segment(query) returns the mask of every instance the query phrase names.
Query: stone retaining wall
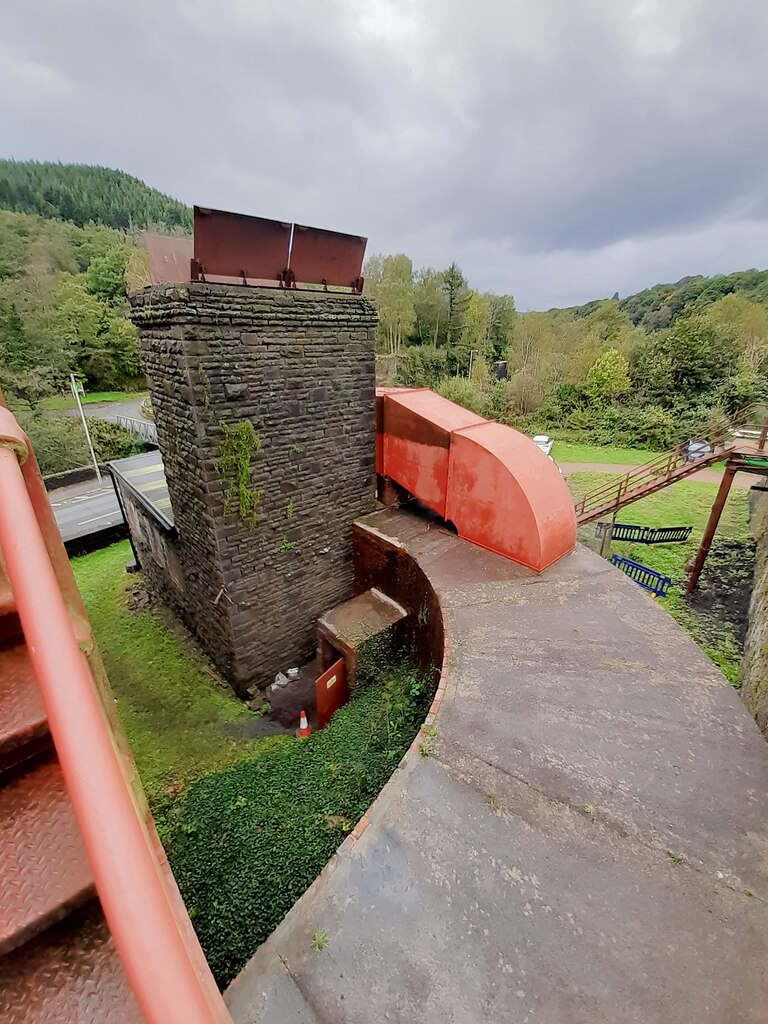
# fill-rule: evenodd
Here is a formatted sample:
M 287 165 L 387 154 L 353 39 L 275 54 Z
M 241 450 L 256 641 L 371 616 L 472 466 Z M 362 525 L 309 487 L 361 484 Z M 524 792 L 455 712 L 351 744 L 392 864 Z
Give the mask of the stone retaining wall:
M 751 531 L 756 543 L 754 578 L 749 611 L 749 624 L 747 632 L 741 669 L 741 696 L 764 735 L 768 738 L 768 492 L 751 491 L 750 496 L 750 517 Z M 760 483 L 764 487 L 767 482 L 764 478 Z

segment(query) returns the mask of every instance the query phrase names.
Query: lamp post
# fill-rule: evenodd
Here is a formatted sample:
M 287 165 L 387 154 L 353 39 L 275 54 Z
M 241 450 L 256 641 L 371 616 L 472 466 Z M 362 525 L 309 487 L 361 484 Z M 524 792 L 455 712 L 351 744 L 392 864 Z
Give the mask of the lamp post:
M 77 384 L 74 374 L 70 374 L 70 386 L 78 408 L 92 459 L 95 468 L 99 486 L 102 486 L 102 478 L 92 443 L 86 420 L 80 399 L 80 390 L 83 394 L 82 385 Z

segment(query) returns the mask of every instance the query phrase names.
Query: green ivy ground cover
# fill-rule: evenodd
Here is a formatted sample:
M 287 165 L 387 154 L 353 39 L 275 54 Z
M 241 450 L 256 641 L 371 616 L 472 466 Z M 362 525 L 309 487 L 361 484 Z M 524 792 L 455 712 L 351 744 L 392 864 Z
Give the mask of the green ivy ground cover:
M 414 673 L 403 667 L 389 670 L 379 679 L 360 684 L 350 702 L 334 716 L 326 728 L 303 740 L 287 736 L 276 749 L 193 784 L 184 800 L 177 803 L 163 821 L 163 837 L 173 871 L 217 982 L 222 988 L 232 979 L 314 879 L 382 788 L 415 736 L 432 700 L 433 688 L 424 685 Z

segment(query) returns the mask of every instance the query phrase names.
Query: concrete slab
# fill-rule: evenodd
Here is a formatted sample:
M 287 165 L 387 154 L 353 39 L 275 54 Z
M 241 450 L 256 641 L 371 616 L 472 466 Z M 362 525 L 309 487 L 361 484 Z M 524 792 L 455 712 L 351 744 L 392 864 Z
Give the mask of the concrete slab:
M 369 813 L 369 825 L 355 845 L 338 853 L 232 985 L 226 997 L 236 1023 L 284 1020 L 313 1022 L 414 1021 L 477 1022 L 719 1024 L 768 1022 L 768 747 L 728 682 L 667 614 L 625 576 L 582 546 L 539 577 L 458 539 L 433 519 L 401 510 L 379 512 L 363 521 L 406 546 L 427 574 L 440 600 L 452 650 L 447 689 L 435 721 L 438 731 L 432 758 L 411 751 Z M 314 949 L 312 935 L 321 929 L 328 934 L 324 950 Z

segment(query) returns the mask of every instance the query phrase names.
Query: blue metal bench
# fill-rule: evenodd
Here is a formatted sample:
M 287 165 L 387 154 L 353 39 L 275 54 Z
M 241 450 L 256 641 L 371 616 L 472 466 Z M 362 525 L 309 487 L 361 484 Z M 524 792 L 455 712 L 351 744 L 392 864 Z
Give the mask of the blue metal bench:
M 665 596 L 671 583 L 671 579 L 658 573 L 651 569 L 630 559 L 613 554 L 610 561 L 640 586 L 654 596 Z
M 687 541 L 692 531 L 692 526 L 679 526 L 677 527 L 663 527 L 650 529 L 648 539 L 644 542 L 649 544 L 660 543 L 683 543 Z
M 613 523 L 612 540 L 646 544 L 651 545 L 665 543 L 684 543 L 690 535 L 693 527 L 687 526 L 663 527 L 656 528 L 626 524 Z M 597 524 L 597 537 L 603 536 L 611 523 L 601 522 Z

